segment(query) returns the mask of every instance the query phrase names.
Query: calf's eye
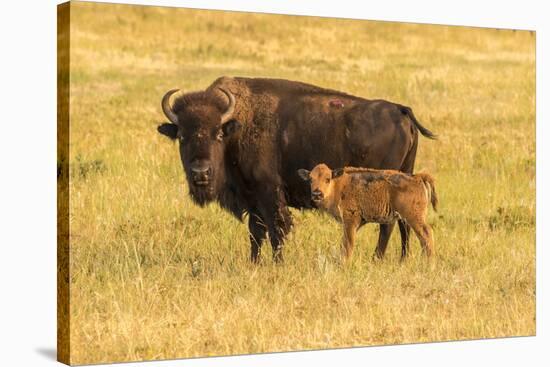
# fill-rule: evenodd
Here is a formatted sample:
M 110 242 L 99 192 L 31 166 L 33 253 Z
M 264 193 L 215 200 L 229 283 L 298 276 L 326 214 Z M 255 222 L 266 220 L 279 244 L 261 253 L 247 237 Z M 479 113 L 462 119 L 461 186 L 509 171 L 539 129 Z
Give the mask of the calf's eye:
M 223 135 L 224 135 L 222 130 L 220 129 L 217 134 L 216 136 L 216 140 L 221 141 L 223 140 Z
M 328 184 L 330 181 L 330 179 L 328 178 L 324 181 Z

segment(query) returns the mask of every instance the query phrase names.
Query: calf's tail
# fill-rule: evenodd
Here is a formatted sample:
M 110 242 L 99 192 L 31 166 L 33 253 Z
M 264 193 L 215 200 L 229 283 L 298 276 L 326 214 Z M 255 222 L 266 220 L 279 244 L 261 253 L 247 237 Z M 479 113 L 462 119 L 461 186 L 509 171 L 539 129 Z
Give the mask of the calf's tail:
M 428 195 L 434 210 L 437 211 L 438 201 L 437 192 L 436 194 L 435 186 L 435 182 L 434 177 L 427 173 L 418 173 L 414 175 L 418 177 L 420 177 L 427 189 Z

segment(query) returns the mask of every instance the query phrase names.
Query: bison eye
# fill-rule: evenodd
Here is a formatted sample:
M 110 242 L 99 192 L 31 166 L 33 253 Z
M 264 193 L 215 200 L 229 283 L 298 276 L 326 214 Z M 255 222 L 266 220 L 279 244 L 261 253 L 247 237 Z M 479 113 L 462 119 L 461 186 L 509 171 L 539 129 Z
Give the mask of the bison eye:
M 329 182 L 330 184 L 330 178 L 326 178 L 325 182 L 328 184 Z
M 217 132 L 216 136 L 216 140 L 217 140 L 221 142 L 223 139 L 224 135 L 222 129 L 221 129 Z
M 179 138 L 180 143 L 183 143 L 184 142 L 184 138 L 183 135 L 179 135 L 178 140 Z

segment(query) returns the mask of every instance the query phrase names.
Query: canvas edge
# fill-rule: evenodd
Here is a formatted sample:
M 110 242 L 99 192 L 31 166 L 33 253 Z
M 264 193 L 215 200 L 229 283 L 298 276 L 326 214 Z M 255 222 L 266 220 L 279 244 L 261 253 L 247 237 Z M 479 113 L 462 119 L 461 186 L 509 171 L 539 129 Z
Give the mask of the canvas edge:
M 70 365 L 70 284 L 69 219 L 69 124 L 70 96 L 70 1 L 57 5 L 57 360 L 62 363 Z

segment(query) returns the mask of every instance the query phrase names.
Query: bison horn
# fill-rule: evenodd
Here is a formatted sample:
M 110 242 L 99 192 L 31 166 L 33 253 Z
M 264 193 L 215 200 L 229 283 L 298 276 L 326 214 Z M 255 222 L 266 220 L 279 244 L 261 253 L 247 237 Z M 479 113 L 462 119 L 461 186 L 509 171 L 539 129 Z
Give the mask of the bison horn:
M 176 124 L 178 123 L 177 116 L 173 111 L 172 108 L 171 99 L 172 95 L 179 91 L 179 89 L 173 89 L 169 91 L 168 91 L 164 96 L 161 103 L 163 112 L 166 116 L 172 123 Z
M 229 92 L 224 89 L 220 88 L 219 89 L 228 97 L 229 101 L 229 106 L 228 108 L 221 117 L 221 124 L 225 123 L 231 119 L 233 115 L 235 107 L 235 99 L 232 93 Z

